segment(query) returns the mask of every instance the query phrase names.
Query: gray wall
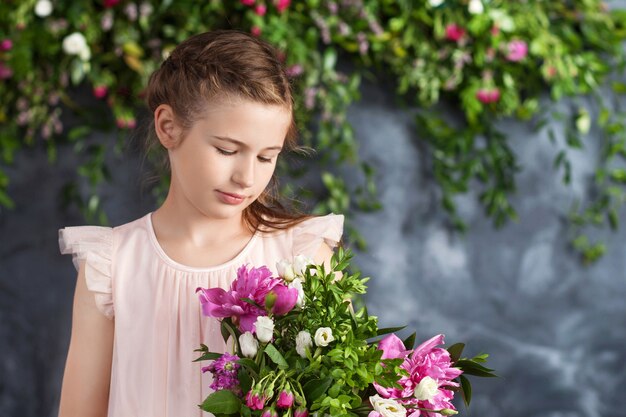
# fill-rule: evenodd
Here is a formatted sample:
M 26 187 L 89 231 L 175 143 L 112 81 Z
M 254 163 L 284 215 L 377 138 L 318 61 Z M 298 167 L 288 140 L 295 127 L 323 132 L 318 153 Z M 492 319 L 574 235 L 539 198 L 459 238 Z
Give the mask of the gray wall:
M 460 412 L 464 416 L 561 417 L 626 416 L 626 402 L 621 384 L 626 382 L 626 320 L 625 293 L 626 226 L 614 234 L 605 233 L 610 252 L 598 264 L 585 269 L 566 248 L 565 227 L 561 219 L 572 196 L 586 196 L 585 175 L 575 178 L 572 187 L 562 186 L 552 171 L 552 161 L 557 150 L 542 134 L 536 135 L 515 122 L 502 125 L 510 133 L 523 170 L 519 178 L 519 191 L 514 200 L 521 220 L 496 232 L 471 194 L 458 201 L 471 227 L 466 237 L 451 233 L 442 226 L 444 217 L 435 200 L 438 188 L 423 175 L 423 153 L 417 145 L 411 111 L 399 111 L 386 93 L 389 87 L 365 85 L 363 99 L 348 114 L 362 143 L 361 155 L 378 166 L 378 183 L 385 209 L 377 213 L 352 215 L 353 222 L 370 244 L 369 252 L 357 254 L 356 261 L 363 273 L 372 277 L 367 303 L 384 326 L 408 323 L 422 340 L 442 331 L 449 342 L 467 341 L 466 354 L 491 353 L 491 362 L 502 378 L 475 381 L 475 397 L 470 410 Z M 70 149 L 61 149 L 57 166 L 48 166 L 43 151 L 22 152 L 11 174 L 11 193 L 18 207 L 13 211 L 0 210 L 0 416 L 30 417 L 55 416 L 69 335 L 75 273 L 69 257 L 58 255 L 57 228 L 83 223 L 77 212 L 60 208 L 59 191 L 78 163 Z M 152 198 L 142 185 L 139 156 L 128 154 L 115 164 L 113 183 L 105 188 L 107 209 L 113 226 L 130 221 L 153 209 Z M 573 161 L 587 174 L 593 169 L 592 161 L 582 153 Z

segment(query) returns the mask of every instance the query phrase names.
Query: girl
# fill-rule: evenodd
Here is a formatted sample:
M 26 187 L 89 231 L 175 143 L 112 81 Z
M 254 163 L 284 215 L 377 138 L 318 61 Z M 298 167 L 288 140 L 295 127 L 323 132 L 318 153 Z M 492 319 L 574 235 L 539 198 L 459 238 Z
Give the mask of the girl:
M 199 287 L 228 287 L 242 264 L 274 268 L 277 261 L 303 253 L 319 263 L 328 261 L 342 234 L 343 216 L 333 214 L 321 217 L 301 216 L 285 211 L 273 193 L 275 163 L 281 151 L 295 149 L 296 132 L 290 84 L 273 47 L 245 33 L 236 31 L 215 31 L 194 36 L 180 44 L 151 77 L 146 92 L 147 103 L 155 118 L 150 134 L 167 150 L 171 174 L 171 184 L 165 203 L 154 212 L 116 228 L 89 226 L 60 229 L 60 252 L 72 255 L 78 274 L 73 311 L 72 331 L 61 394 L 59 416 L 174 417 L 202 416 L 198 406 L 209 393 L 210 375 L 201 373 L 202 364 L 192 362 L 198 355 L 194 350 L 203 342 L 213 351 L 225 351 L 218 322 L 203 316 L 195 290 Z

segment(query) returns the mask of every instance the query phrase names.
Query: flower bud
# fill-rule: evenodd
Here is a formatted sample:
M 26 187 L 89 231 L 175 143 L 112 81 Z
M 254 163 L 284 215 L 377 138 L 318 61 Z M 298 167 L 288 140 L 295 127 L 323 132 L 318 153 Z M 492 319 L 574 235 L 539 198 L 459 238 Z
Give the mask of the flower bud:
M 278 261 L 276 267 L 279 276 L 283 278 L 287 282 L 291 282 L 295 277 L 296 272 L 293 265 L 285 259 Z
M 294 396 L 292 392 L 288 389 L 287 389 L 280 391 L 279 397 L 277 403 L 276 403 L 278 408 L 289 409 L 293 405 L 294 401 Z
M 258 350 L 258 342 L 254 336 L 251 332 L 248 331 L 244 333 L 239 337 L 239 342 L 241 350 L 242 355 L 246 357 L 251 358 L 255 356 Z
M 294 417 L 308 417 L 308 410 L 305 408 L 307 407 L 299 406 L 294 412 Z
M 300 331 L 296 337 L 296 351 L 302 358 L 306 358 L 306 351 L 313 346 L 311 335 L 308 331 Z
M 458 411 L 451 409 L 445 408 L 447 409 L 442 409 L 437 412 L 440 414 L 446 416 L 450 416 L 458 414 Z
M 255 325 L 255 332 L 257 337 L 260 342 L 265 343 L 270 342 L 273 338 L 274 325 L 274 321 L 270 317 L 264 316 L 258 316 Z
M 261 415 L 261 417 L 278 417 L 278 414 L 276 410 L 272 407 L 266 407 L 263 411 Z

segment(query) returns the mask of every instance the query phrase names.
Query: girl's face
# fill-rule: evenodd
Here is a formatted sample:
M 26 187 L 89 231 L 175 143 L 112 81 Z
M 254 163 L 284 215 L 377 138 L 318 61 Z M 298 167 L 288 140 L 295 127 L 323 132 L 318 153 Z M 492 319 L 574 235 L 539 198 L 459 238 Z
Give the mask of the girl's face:
M 277 158 L 282 148 L 291 119 L 290 110 L 281 106 L 267 105 L 245 100 L 237 100 L 216 106 L 211 105 L 174 146 L 168 148 L 172 175 L 172 192 L 179 203 L 188 203 L 207 217 L 225 219 L 239 214 L 256 199 L 266 188 L 275 170 Z

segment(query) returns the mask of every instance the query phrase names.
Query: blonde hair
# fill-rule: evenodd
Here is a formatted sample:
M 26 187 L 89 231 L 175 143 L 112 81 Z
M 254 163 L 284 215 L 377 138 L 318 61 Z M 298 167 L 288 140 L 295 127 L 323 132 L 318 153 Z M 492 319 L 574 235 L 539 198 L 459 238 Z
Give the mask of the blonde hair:
M 190 37 L 175 48 L 169 56 L 151 76 L 144 94 L 147 105 L 152 114 L 160 104 L 170 105 L 183 130 L 188 130 L 202 115 L 212 100 L 245 99 L 262 104 L 283 106 L 291 112 L 291 122 L 285 138 L 284 147 L 286 151 L 298 150 L 297 140 L 298 134 L 294 118 L 292 88 L 276 49 L 271 45 L 247 33 L 235 30 L 215 30 Z M 278 182 L 275 173 L 268 186 L 258 198 L 243 211 L 244 223 L 255 232 L 261 225 L 270 230 L 285 229 L 310 217 L 284 207 L 278 195 Z M 159 143 L 152 122 L 147 137 L 147 144 L 150 149 Z M 168 166 L 168 160 L 165 154 L 163 163 Z

